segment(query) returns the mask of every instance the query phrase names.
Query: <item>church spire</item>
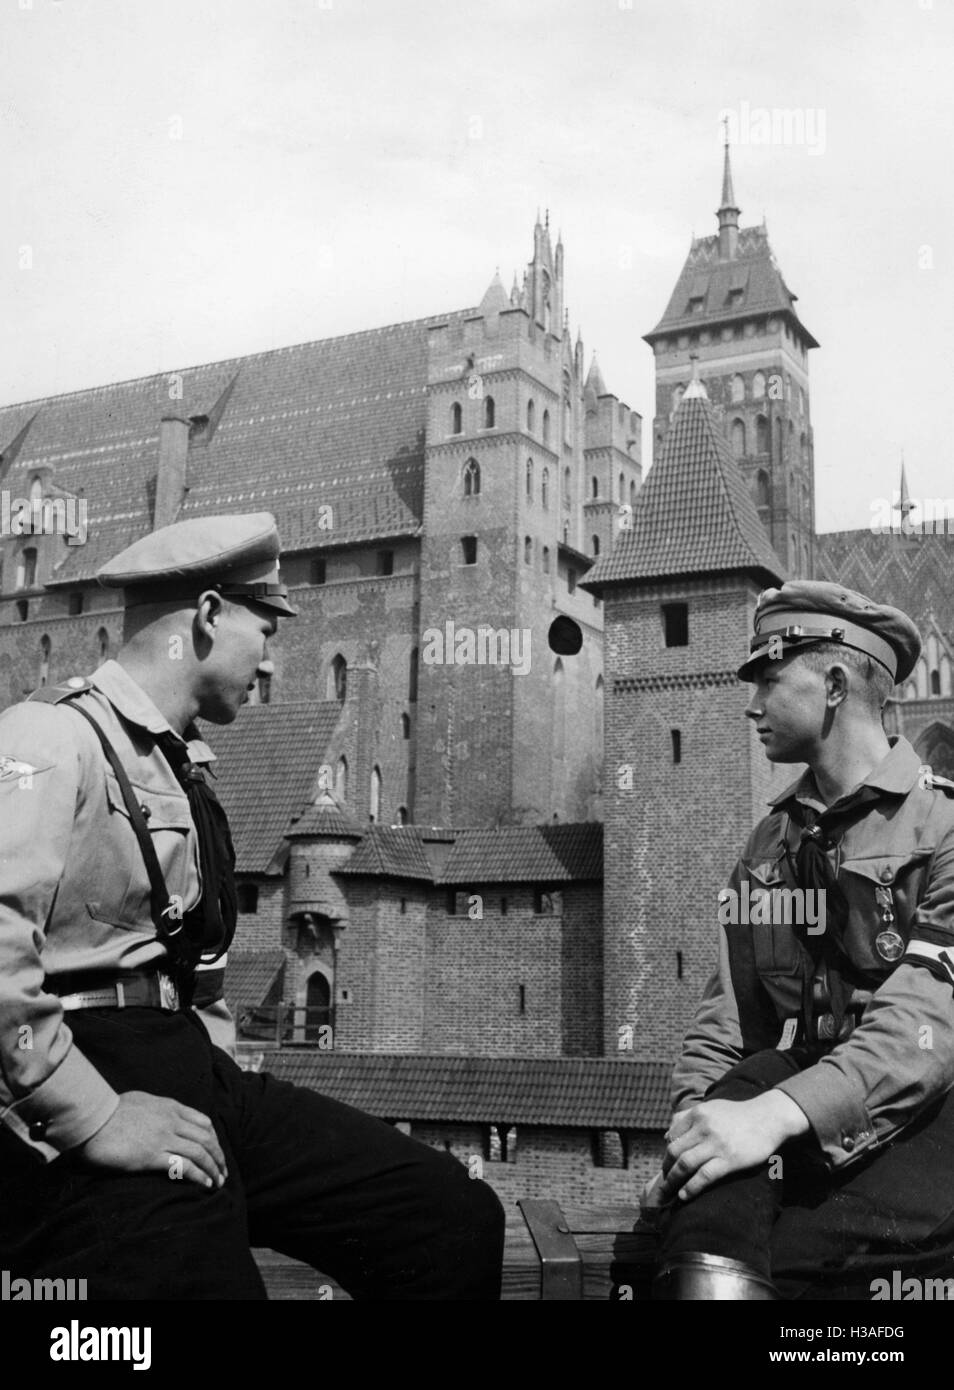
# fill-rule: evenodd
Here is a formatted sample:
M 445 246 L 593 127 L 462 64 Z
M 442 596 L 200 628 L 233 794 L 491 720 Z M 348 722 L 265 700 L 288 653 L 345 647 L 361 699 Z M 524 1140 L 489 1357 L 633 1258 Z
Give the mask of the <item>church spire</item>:
M 719 225 L 719 259 L 730 259 L 734 257 L 737 250 L 739 219 L 740 210 L 736 203 L 732 178 L 728 132 L 728 118 L 724 122 L 725 133 L 724 154 L 724 163 L 721 205 L 717 213 Z
M 910 499 L 904 459 L 902 451 L 899 496 L 899 501 L 891 508 L 900 512 L 902 529 L 906 520 L 908 513 L 916 508 L 917 503 Z

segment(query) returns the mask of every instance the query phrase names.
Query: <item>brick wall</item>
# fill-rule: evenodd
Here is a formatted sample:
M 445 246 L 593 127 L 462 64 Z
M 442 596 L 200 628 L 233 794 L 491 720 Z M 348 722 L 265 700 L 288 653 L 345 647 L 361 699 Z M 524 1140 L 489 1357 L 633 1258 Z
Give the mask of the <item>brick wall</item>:
M 286 886 L 283 878 L 253 878 L 241 875 L 240 882 L 256 883 L 259 888 L 257 910 L 253 913 L 239 913 L 236 933 L 232 949 L 236 951 L 255 952 L 281 949 L 285 914 Z
M 717 897 L 772 788 L 792 780 L 799 769 L 769 765 L 744 714 L 751 690 L 733 675 L 746 650 L 758 585 L 729 579 L 633 589 L 607 600 L 606 824 L 604 865 L 606 910 L 604 972 L 606 1050 L 612 1054 L 664 1059 L 675 1055 L 715 962 Z M 689 602 L 689 646 L 665 648 L 659 604 L 670 599 Z M 672 732 L 681 734 L 681 763 L 673 762 Z
M 630 1168 L 596 1167 L 593 1160 L 593 1141 L 589 1131 L 523 1126 L 517 1126 L 514 1162 L 491 1162 L 486 1157 L 486 1126 L 411 1122 L 411 1136 L 436 1148 L 447 1150 L 492 1186 L 507 1207 L 521 1198 L 553 1199 L 565 1205 L 614 1204 L 637 1205 L 642 1187 L 658 1171 L 664 1147 L 661 1135 L 645 1132 L 633 1134 L 630 1141 Z

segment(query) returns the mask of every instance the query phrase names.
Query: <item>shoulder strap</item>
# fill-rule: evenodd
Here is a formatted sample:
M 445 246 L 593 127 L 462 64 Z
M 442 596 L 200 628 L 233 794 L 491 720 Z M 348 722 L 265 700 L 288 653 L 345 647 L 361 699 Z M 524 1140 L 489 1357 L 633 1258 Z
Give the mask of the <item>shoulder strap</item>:
M 26 699 L 30 702 L 37 702 L 58 704 L 87 692 L 92 689 L 92 684 L 89 679 L 81 677 L 72 677 L 68 681 L 55 685 L 42 686 L 32 692 Z
M 95 732 L 105 756 L 117 779 L 123 799 L 140 847 L 150 884 L 151 915 L 159 938 L 173 956 L 177 955 L 173 939 L 182 928 L 182 917 L 174 931 L 171 927 L 169 910 L 170 900 L 156 851 L 143 812 L 121 761 L 98 721 L 79 705 L 71 704 L 65 708 L 71 708 L 88 722 Z

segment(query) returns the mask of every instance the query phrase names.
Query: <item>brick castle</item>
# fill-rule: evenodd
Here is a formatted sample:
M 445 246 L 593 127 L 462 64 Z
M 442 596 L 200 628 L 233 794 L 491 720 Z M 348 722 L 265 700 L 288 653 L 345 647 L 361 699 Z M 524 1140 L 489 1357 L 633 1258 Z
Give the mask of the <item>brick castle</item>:
M 241 919 L 227 984 L 247 1061 L 369 1108 L 484 1170 L 504 1196 L 552 1195 L 573 1201 L 631 1198 L 654 1164 L 667 1114 L 668 1067 L 712 965 L 716 893 L 774 783 L 742 714 L 747 692 L 735 679 L 759 589 L 786 575 L 832 577 L 911 611 L 926 638 L 923 661 L 887 716 L 937 770 L 954 775 L 954 540 L 909 526 L 906 493 L 887 533 L 816 531 L 808 357 L 817 347 L 774 260 L 765 227 L 740 227 L 727 149 L 717 234 L 695 239 L 660 323 L 645 337 L 655 356 L 654 464 L 643 487 L 640 417 L 609 391 L 564 310 L 564 249 L 538 217 L 527 271 L 508 293 L 496 274 L 477 308 L 5 408 L 0 413 L 0 489 L 48 523 L 0 537 L 0 705 L 17 701 L 37 685 L 92 671 L 121 644 L 121 613 L 94 577 L 102 561 L 150 529 L 196 515 L 270 509 L 278 518 L 297 618 L 274 644 L 275 673 L 232 727 L 209 730 L 239 854 Z M 574 618 L 584 633 L 579 653 L 556 655 L 546 637 L 559 614 Z

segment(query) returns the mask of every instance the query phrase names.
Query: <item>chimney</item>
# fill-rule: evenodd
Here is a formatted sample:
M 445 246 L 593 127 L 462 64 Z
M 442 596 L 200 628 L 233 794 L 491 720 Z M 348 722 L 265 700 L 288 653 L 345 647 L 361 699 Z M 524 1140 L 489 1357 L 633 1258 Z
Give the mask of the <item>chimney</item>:
M 163 417 L 160 424 L 158 469 L 153 524 L 154 530 L 173 523 L 177 519 L 187 487 L 187 470 L 190 426 L 189 419 L 178 416 L 169 415 Z

